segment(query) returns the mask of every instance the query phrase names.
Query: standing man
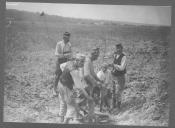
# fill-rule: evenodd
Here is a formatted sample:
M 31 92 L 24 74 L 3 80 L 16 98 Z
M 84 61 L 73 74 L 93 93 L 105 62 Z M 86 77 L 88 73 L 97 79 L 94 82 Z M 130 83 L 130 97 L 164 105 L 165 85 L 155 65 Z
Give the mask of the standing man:
M 83 84 L 82 80 L 81 80 L 83 76 L 81 75 L 82 70 L 80 69 L 83 67 L 84 63 L 85 56 L 83 56 L 79 54 L 77 54 L 74 60 L 61 64 L 60 67 L 62 71 L 62 73 L 60 77 L 60 82 L 59 80 L 58 86 L 60 101 L 60 110 L 59 115 L 61 118 L 61 122 L 68 123 L 69 123 L 69 120 L 72 119 L 74 120 L 74 123 L 78 123 L 78 120 L 77 120 L 81 114 L 80 113 L 80 108 L 77 102 L 76 101 L 77 95 L 80 93 L 76 91 L 78 91 L 82 92 L 83 95 L 88 99 L 90 98 L 88 94 L 86 93 L 85 89 L 86 85 L 84 84 Z
M 61 71 L 62 69 L 62 74 L 60 75 L 60 79 L 58 83 L 58 87 L 60 104 L 59 103 L 60 107 L 59 115 L 61 118 L 61 122 L 68 123 L 69 123 L 69 120 L 72 119 L 76 120 L 78 118 L 79 112 L 79 107 L 75 100 L 76 100 L 74 96 L 74 90 L 76 87 L 77 86 L 75 82 L 76 82 L 73 75 L 75 75 L 74 72 L 79 70 L 83 65 L 81 62 L 82 62 L 83 58 L 78 57 L 76 56 L 75 60 L 69 61 L 60 65 Z
M 114 82 L 115 80 L 115 84 L 116 92 L 114 98 L 114 102 L 113 106 L 114 104 L 113 108 L 116 108 L 116 106 L 119 110 L 121 106 L 121 96 L 123 89 L 124 91 L 125 82 L 126 66 L 126 57 L 124 53 L 123 52 L 123 48 L 122 44 L 117 44 L 116 46 L 116 50 L 114 54 L 113 68 L 111 74 L 112 72 L 113 80 Z M 116 104 L 117 101 L 117 106 Z
M 56 90 L 58 83 L 59 79 L 62 72 L 60 68 L 60 64 L 67 62 L 72 56 L 72 54 L 71 45 L 69 41 L 70 41 L 70 35 L 72 35 L 68 32 L 65 32 L 63 35 L 63 40 L 57 43 L 55 52 L 55 56 L 57 57 L 56 65 L 56 69 L 55 73 L 56 77 L 55 75 L 55 81 L 54 88 L 55 92 L 57 92 L 57 88 Z

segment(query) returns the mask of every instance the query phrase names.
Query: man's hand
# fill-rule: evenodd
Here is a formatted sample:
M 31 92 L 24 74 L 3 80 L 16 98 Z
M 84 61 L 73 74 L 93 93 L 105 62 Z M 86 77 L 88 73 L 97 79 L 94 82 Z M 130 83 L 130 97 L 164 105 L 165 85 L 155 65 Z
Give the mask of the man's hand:
M 53 87 L 52 90 L 53 88 L 53 96 L 58 96 L 59 92 L 57 89 L 58 88 Z
M 118 66 L 120 65 L 114 64 L 114 66 L 116 70 L 120 70 L 120 68 Z

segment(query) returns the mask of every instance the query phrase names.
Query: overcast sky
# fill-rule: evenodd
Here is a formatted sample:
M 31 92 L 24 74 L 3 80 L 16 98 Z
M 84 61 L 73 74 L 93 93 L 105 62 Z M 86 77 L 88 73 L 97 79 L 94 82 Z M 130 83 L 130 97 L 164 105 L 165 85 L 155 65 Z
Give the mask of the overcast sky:
M 121 21 L 139 23 L 149 24 L 164 25 L 171 25 L 171 7 L 169 6 L 148 6 L 120 5 L 109 5 L 79 4 L 65 4 L 39 3 L 31 3 L 11 2 L 7 2 L 6 4 L 6 8 L 9 9 L 13 9 L 29 11 L 34 12 L 41 12 L 43 11 L 48 14 L 69 17 L 80 18 L 97 19 L 108 20 L 117 21 Z

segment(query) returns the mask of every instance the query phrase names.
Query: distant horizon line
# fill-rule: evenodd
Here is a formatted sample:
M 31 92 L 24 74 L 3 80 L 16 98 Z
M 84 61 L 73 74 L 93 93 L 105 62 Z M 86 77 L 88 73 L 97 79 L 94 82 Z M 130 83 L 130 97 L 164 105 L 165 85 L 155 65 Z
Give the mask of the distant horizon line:
M 147 26 L 154 26 L 157 27 L 155 26 L 159 27 L 157 26 L 166 27 L 171 27 L 171 23 L 170 25 L 160 24 L 152 24 L 148 23 L 134 22 L 128 21 L 114 20 L 101 19 L 87 18 L 82 18 L 74 17 L 64 16 L 53 14 L 48 14 L 47 12 L 42 11 L 40 12 L 34 12 L 26 10 L 11 9 L 7 9 L 6 7 L 6 10 L 13 10 L 21 12 L 33 13 L 34 14 L 38 13 L 41 14 L 43 12 L 44 12 L 45 15 L 52 16 L 60 17 L 64 18 L 68 18 L 77 20 L 78 19 L 85 20 L 100 21 L 106 22 L 117 23 L 122 23 L 120 24 L 124 23 L 122 24 L 132 25 Z

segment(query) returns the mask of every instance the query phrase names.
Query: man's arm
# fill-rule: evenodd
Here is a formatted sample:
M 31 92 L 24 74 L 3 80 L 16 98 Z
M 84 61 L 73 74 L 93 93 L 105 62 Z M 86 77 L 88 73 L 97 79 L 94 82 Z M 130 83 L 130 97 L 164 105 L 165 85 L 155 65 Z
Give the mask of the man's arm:
M 100 82 L 102 82 L 97 76 L 97 75 L 94 70 L 94 67 L 91 61 L 89 64 L 91 74 L 95 79 L 96 80 Z
M 63 52 L 62 54 L 61 44 L 58 42 L 56 46 L 55 55 L 56 57 L 60 58 L 64 57 Z
M 103 71 L 99 71 L 97 74 L 97 76 L 100 80 L 104 82 L 106 79 L 104 74 Z
M 121 65 L 114 64 L 114 67 L 119 71 L 123 71 L 126 67 L 126 56 L 123 56 L 122 60 L 121 61 Z

